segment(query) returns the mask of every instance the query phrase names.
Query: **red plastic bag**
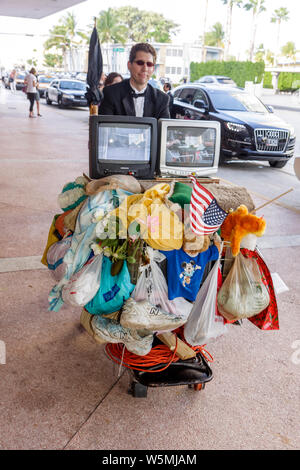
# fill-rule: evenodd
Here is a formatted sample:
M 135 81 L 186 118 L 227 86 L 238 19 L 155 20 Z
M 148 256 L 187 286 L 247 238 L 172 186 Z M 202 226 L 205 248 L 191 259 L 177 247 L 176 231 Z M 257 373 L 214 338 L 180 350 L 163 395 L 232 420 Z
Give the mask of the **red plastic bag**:
M 257 315 L 247 319 L 250 321 L 256 326 L 260 329 L 265 330 L 278 330 L 279 328 L 278 310 L 276 297 L 272 279 L 271 274 L 266 264 L 262 258 L 257 251 L 253 251 L 243 248 L 242 247 L 241 251 L 243 255 L 247 257 L 256 259 L 262 275 L 262 280 L 269 292 L 270 300 L 269 306 Z

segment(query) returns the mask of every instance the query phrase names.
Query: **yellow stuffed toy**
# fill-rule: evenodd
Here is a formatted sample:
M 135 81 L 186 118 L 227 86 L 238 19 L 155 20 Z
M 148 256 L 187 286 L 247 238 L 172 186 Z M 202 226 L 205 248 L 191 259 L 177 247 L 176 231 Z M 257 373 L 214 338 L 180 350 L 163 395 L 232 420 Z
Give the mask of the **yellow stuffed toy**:
M 245 205 L 241 205 L 234 211 L 229 213 L 221 226 L 221 237 L 226 241 L 231 241 L 231 249 L 233 257 L 237 256 L 240 251 L 240 245 L 243 238 L 249 234 L 253 234 L 259 237 L 263 235 L 265 231 L 266 227 L 266 221 L 262 217 L 258 217 L 250 213 Z

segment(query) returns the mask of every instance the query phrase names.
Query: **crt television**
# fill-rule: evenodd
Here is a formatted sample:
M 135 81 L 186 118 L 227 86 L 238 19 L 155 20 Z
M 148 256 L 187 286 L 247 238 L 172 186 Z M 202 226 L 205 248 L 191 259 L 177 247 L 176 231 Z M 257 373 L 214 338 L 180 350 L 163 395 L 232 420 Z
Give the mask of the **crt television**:
M 89 176 L 93 179 L 98 179 L 107 176 L 117 174 L 128 174 L 132 175 L 138 179 L 153 179 L 156 165 L 157 147 L 157 120 L 154 118 L 146 117 L 90 115 L 89 138 Z
M 160 119 L 158 123 L 158 155 L 156 172 L 162 176 L 176 177 L 180 176 L 184 177 L 192 174 L 196 176 L 209 176 L 217 172 L 218 168 L 220 149 L 220 136 L 221 130 L 219 122 L 214 121 L 175 119 Z

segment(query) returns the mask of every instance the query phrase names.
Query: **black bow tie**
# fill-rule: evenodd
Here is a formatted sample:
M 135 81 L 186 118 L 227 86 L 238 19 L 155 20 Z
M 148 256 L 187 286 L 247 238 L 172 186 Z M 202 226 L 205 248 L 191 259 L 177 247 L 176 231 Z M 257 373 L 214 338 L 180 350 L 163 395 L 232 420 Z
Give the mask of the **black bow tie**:
M 146 91 L 142 93 L 136 93 L 133 91 L 132 90 L 131 95 L 134 99 L 135 98 L 144 97 L 146 95 Z

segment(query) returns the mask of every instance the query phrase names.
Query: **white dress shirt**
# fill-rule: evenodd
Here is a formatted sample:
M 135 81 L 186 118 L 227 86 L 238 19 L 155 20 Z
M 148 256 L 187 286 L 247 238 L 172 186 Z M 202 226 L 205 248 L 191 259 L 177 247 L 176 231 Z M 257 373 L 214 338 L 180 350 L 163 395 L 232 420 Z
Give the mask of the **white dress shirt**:
M 133 98 L 134 105 L 135 109 L 135 113 L 137 117 L 143 117 L 144 111 L 144 105 L 145 97 L 142 97 L 138 98 Z M 131 87 L 137 95 L 138 94 L 144 93 L 147 87 L 147 85 L 143 90 L 139 90 L 135 89 L 131 84 Z

